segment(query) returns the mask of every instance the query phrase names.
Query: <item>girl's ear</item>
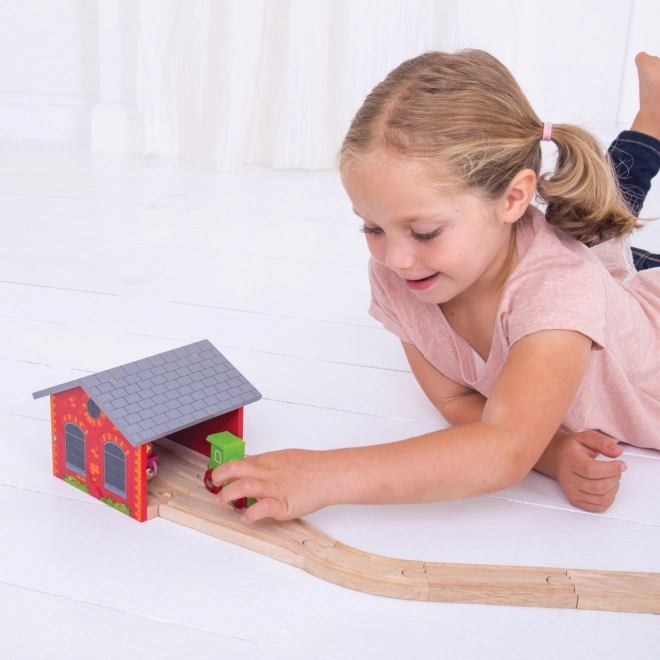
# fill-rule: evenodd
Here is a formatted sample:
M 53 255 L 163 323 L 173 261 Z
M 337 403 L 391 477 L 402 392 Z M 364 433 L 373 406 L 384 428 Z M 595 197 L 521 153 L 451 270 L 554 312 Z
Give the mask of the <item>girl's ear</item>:
M 534 171 L 530 169 L 523 169 L 514 176 L 502 198 L 502 205 L 503 219 L 505 223 L 513 224 L 523 215 L 531 201 L 536 189 L 537 177 Z

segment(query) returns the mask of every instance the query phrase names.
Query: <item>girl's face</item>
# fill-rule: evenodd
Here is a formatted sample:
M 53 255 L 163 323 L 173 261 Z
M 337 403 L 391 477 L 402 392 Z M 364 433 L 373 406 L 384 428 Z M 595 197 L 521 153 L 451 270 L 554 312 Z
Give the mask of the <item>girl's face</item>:
M 403 175 L 390 166 L 373 163 L 351 169 L 342 182 L 353 204 L 354 212 L 364 220 L 364 229 L 369 249 L 375 260 L 391 269 L 404 280 L 409 289 L 423 302 L 441 304 L 465 294 L 466 300 L 501 287 L 512 268 L 512 245 L 515 260 L 515 235 L 511 230 L 511 215 L 502 201 L 489 202 L 474 193 L 443 194 L 417 183 L 411 175 Z

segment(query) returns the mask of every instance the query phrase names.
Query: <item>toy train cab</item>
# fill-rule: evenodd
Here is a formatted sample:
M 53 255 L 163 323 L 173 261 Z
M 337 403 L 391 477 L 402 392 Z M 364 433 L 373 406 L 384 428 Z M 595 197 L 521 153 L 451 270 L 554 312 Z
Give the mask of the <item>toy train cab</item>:
M 219 493 L 224 485 L 216 486 L 212 480 L 212 473 L 214 469 L 220 465 L 230 461 L 243 459 L 245 455 L 245 442 L 230 432 L 225 431 L 207 436 L 206 440 L 210 443 L 210 458 L 204 478 L 205 487 L 211 492 L 215 494 Z M 234 507 L 239 510 L 245 509 L 255 503 L 257 499 L 244 497 L 231 502 Z

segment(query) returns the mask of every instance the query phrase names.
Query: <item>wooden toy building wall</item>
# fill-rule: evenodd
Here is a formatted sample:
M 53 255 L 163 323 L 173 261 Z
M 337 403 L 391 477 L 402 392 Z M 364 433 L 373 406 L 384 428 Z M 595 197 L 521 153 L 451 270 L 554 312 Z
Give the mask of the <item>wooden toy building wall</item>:
M 146 445 L 135 447 L 131 445 L 80 386 L 51 396 L 51 431 L 53 470 L 55 475 L 100 500 L 140 521 L 146 520 L 147 498 L 146 463 Z

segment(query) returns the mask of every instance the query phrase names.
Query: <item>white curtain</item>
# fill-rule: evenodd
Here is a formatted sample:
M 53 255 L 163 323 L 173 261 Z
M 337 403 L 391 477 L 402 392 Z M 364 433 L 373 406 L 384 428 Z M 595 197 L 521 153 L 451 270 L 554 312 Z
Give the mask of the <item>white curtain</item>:
M 371 88 L 401 61 L 431 49 L 451 50 L 473 46 L 488 49 L 515 73 L 543 121 L 575 121 L 589 126 L 607 140 L 616 133 L 625 60 L 629 57 L 628 31 L 633 17 L 633 0 L 556 0 L 551 3 L 534 0 L 266 0 L 140 0 L 138 98 L 146 154 L 184 158 L 212 170 L 227 171 L 255 161 L 279 168 L 333 168 L 341 141 L 357 108 Z M 636 0 L 636 4 L 650 6 L 651 0 Z

